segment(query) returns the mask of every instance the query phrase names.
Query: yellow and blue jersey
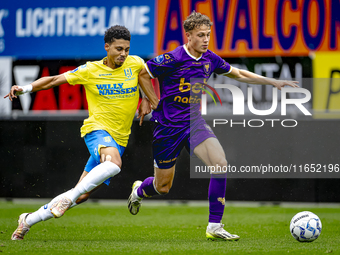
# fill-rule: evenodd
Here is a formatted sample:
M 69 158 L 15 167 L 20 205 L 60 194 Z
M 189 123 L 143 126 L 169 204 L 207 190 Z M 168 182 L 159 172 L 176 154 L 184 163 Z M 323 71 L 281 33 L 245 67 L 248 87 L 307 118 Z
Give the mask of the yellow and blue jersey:
M 105 58 L 99 61 L 89 62 L 75 69 L 64 74 L 69 84 L 73 85 L 77 84 L 81 84 L 85 87 L 88 104 L 89 116 L 84 122 L 81 128 L 81 136 L 83 137 L 87 134 L 95 130 L 105 130 L 112 136 L 119 145 L 123 146 L 127 145 L 129 136 L 131 132 L 131 127 L 137 107 L 139 98 L 138 75 L 144 66 L 144 62 L 139 56 L 128 56 L 121 67 L 114 69 L 110 68 L 104 64 Z

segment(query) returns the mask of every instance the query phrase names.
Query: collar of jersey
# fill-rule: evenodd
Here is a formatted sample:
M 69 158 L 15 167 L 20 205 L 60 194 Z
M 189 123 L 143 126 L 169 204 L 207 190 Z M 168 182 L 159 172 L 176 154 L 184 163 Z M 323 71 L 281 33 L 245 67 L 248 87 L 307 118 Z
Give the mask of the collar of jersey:
M 184 44 L 183 47 L 187 54 L 192 58 L 197 61 L 201 59 L 203 55 L 202 53 L 201 56 L 197 58 L 196 58 L 192 55 L 190 53 L 187 48 L 186 44 Z
M 104 64 L 104 60 L 108 58 L 106 57 L 105 56 L 102 60 L 102 64 L 106 70 L 113 72 L 113 71 L 120 70 L 125 64 L 127 60 L 128 56 L 129 57 L 128 55 L 122 66 L 118 68 L 113 69 Z

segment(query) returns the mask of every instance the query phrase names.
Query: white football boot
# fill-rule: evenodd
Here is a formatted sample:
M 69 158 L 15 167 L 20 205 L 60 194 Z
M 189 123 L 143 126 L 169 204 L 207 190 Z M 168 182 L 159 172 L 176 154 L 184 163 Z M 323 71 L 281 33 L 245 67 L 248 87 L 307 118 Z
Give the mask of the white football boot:
M 226 241 L 236 241 L 240 239 L 241 238 L 237 235 L 231 234 L 225 230 L 224 229 L 224 224 L 221 224 L 213 228 L 211 228 L 207 227 L 206 234 L 207 239 L 210 240 L 219 241 L 217 240 Z
M 137 189 L 139 188 L 142 183 L 142 181 L 135 181 L 132 186 L 132 191 L 128 199 L 128 208 L 130 212 L 132 215 L 136 215 L 139 211 L 140 206 L 141 208 L 142 198 L 137 197 Z
M 11 240 L 23 240 L 24 236 L 27 234 L 30 229 L 31 226 L 26 223 L 26 218 L 29 213 L 24 213 L 20 215 L 18 221 L 18 226 L 16 230 L 13 233 L 11 237 Z

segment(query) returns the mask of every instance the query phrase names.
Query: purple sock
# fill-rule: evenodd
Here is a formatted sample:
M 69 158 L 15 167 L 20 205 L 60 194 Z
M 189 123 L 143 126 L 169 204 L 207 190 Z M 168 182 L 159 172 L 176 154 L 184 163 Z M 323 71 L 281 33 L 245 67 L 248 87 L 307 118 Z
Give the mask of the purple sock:
M 226 182 L 226 174 L 212 174 L 211 176 L 208 195 L 209 197 L 209 222 L 215 223 L 219 223 L 221 222 L 224 211 L 225 204 Z
M 158 193 L 155 189 L 153 183 L 154 177 L 149 177 L 145 179 L 141 185 L 137 190 L 137 195 L 141 198 L 154 196 L 152 195 L 158 195 Z

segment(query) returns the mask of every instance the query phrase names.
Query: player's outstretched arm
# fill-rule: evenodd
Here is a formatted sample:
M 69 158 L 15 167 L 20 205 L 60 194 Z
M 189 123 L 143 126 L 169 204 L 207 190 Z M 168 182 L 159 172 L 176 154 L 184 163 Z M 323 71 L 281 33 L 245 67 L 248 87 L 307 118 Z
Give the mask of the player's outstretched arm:
M 158 105 L 159 100 L 156 94 L 155 93 L 151 80 L 151 78 L 146 69 L 147 68 L 143 68 L 141 72 L 139 74 L 139 83 L 146 96 L 147 96 L 151 104 L 152 108 L 152 109 L 156 109 Z
M 300 82 L 296 81 L 278 80 L 274 79 L 265 77 L 251 72 L 233 67 L 232 71 L 228 74 L 225 74 L 225 76 L 232 78 L 238 81 L 250 84 L 268 85 L 272 85 L 280 90 L 283 86 L 299 87 L 297 84 Z
M 36 92 L 42 90 L 46 90 L 56 86 L 58 86 L 62 84 L 67 83 L 67 81 L 64 74 L 59 74 L 61 75 L 43 77 L 39 79 L 28 85 L 22 86 L 15 85 L 11 87 L 11 91 L 5 96 L 3 97 L 5 98 L 9 97 L 11 101 L 19 95 L 21 95 L 30 92 Z

